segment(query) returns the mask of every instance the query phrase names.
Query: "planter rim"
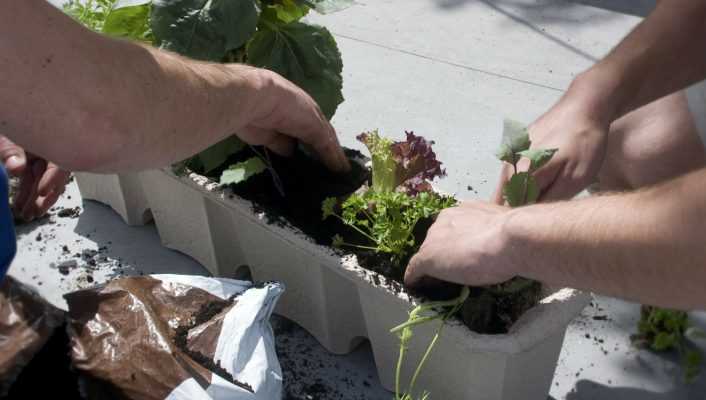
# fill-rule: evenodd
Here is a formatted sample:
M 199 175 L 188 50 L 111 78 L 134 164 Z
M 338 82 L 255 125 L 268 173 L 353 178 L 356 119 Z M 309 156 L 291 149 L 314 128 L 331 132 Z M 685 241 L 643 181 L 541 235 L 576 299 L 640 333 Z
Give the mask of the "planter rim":
M 507 334 L 479 334 L 470 330 L 459 321 L 450 321 L 444 331 L 445 340 L 452 340 L 471 352 L 480 353 L 489 352 L 511 354 L 522 352 L 531 348 L 561 331 L 588 305 L 592 298 L 591 294 L 570 288 L 549 289 L 538 304 L 527 311 L 514 323 Z M 400 284 L 376 272 L 365 269 L 358 264 L 356 255 L 350 254 L 342 254 L 332 248 L 317 244 L 307 235 L 287 221 L 283 224 L 270 224 L 265 221 L 265 212 L 255 212 L 253 208 L 254 204 L 236 194 L 229 188 L 221 186 L 209 178 L 193 172 L 188 172 L 182 176 L 175 174 L 170 167 L 160 170 L 167 176 L 185 184 L 217 201 L 221 206 L 235 205 L 249 211 L 248 217 L 259 222 L 269 231 L 292 244 L 317 256 L 337 264 L 341 267 L 339 273 L 360 278 L 356 284 L 383 291 L 400 304 L 409 308 L 419 304 L 420 300 L 408 294 Z M 400 320 L 394 324 L 405 322 Z

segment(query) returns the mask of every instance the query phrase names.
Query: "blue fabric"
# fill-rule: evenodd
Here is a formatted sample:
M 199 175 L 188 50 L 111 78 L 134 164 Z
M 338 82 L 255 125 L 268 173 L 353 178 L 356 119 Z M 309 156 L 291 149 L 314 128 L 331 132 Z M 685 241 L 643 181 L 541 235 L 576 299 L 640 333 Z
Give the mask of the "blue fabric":
M 0 282 L 2 282 L 15 255 L 16 251 L 16 240 L 12 213 L 9 205 L 8 178 L 4 167 L 0 164 Z

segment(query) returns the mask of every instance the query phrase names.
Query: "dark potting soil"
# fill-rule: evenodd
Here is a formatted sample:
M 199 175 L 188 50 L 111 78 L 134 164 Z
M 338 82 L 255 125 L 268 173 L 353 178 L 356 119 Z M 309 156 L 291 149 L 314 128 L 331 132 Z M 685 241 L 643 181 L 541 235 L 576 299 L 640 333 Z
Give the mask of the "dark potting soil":
M 82 399 L 78 387 L 78 374 L 71 369 L 71 363 L 69 341 L 65 326 L 58 327 L 45 345 L 22 371 L 4 399 L 38 399 L 48 397 L 60 399 L 75 400 Z
M 253 389 L 249 384 L 237 381 L 229 372 L 211 358 L 199 352 L 194 351 L 188 348 L 187 341 L 188 332 L 195 327 L 207 322 L 223 311 L 224 309 L 232 304 L 236 297 L 236 295 L 227 300 L 210 302 L 205 304 L 195 315 L 191 324 L 178 327 L 175 332 L 174 342 L 180 350 L 202 366 L 212 372 L 240 387 L 254 394 Z
M 246 182 L 230 186 L 234 193 L 254 203 L 255 212 L 264 212 L 267 222 L 282 226 L 288 223 L 296 227 L 313 239 L 318 244 L 330 246 L 333 237 L 338 234 L 348 243 L 361 243 L 361 235 L 335 218 L 322 219 L 321 203 L 328 197 L 344 198 L 370 182 L 371 172 L 355 161 L 363 159 L 362 154 L 356 150 L 344 149 L 352 167 L 351 171 L 345 174 L 333 173 L 299 149 L 292 157 L 283 157 L 270 153 L 272 165 L 282 185 L 283 195 L 275 184 L 271 173 L 267 171 L 249 178 Z M 518 293 L 504 294 L 485 288 L 475 288 L 459 316 L 466 326 L 479 333 L 506 333 L 513 322 L 528 309 L 536 304 L 541 294 L 541 285 L 537 284 Z M 404 269 L 413 253 L 403 260 L 394 260 L 386 254 L 360 249 L 345 249 L 356 254 L 359 264 L 364 268 L 379 273 L 392 280 L 388 287 L 395 292 L 401 292 Z M 424 289 L 412 291 L 412 295 L 431 300 L 445 300 L 459 296 L 461 285 L 439 282 Z M 430 219 L 418 222 L 414 232 L 415 243 L 421 244 L 434 220 Z M 250 148 L 233 155 L 227 166 L 257 155 Z M 218 168 L 208 176 L 218 181 L 223 168 Z

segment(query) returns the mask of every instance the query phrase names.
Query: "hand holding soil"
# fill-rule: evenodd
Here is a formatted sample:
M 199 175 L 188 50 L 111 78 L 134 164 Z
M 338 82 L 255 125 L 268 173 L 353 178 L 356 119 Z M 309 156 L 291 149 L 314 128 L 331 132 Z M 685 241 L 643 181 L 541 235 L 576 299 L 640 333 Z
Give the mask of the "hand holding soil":
M 294 84 L 278 74 L 265 70 L 257 70 L 258 79 L 263 87 L 259 92 L 264 94 L 265 99 L 256 109 L 256 114 L 248 125 L 237 134 L 241 139 L 251 145 L 263 145 L 280 155 L 292 155 L 298 141 L 310 146 L 328 168 L 337 172 L 345 172 L 351 169 L 339 143 L 335 130 L 328 121 L 315 101 L 305 92 Z

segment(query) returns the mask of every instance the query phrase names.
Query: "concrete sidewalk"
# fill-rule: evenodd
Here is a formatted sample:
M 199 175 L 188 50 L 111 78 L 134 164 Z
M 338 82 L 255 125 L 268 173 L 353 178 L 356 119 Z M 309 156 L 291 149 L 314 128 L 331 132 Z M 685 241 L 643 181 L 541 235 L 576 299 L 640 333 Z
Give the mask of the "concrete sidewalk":
M 438 157 L 445 162 L 449 177 L 440 183 L 440 188 L 466 199 L 487 198 L 492 193 L 500 164 L 493 156 L 500 137 L 503 116 L 530 122 L 556 101 L 573 77 L 607 52 L 633 26 L 655 1 L 595 1 L 385 0 L 360 0 L 358 5 L 330 16 L 310 16 L 311 20 L 327 26 L 336 36 L 344 58 L 344 92 L 346 100 L 333 120 L 345 145 L 359 147 L 353 136 L 364 130 L 379 128 L 384 135 L 401 137 L 406 129 L 436 140 Z M 639 306 L 608 298 L 598 298 L 569 329 L 551 391 L 553 399 L 701 399 L 706 397 L 706 379 L 702 375 L 694 385 L 685 386 L 680 379 L 680 368 L 676 360 L 631 349 L 628 336 L 635 330 Z M 122 273 L 159 272 L 202 274 L 206 271 L 186 256 L 161 248 L 153 226 L 128 228 L 107 208 L 87 201 L 79 219 L 51 217 L 55 224 L 32 224 L 20 228 L 20 251 L 10 273 L 37 288 L 59 304 L 62 292 L 89 285 L 84 265 L 66 277 L 48 265 L 69 258 L 61 247 L 68 246 L 72 252 L 103 247 L 107 258 L 90 276 L 95 283 Z M 292 398 L 301 398 L 319 388 L 313 399 L 391 399 L 391 395 L 380 388 L 372 364 L 372 356 L 366 344 L 349 356 L 330 356 L 299 328 L 280 320 L 276 322 L 280 350 L 287 351 L 282 363 L 291 366 L 289 376 Z M 60 202 L 60 207 L 81 206 L 80 199 L 73 185 Z M 696 317 L 704 324 L 703 314 Z

